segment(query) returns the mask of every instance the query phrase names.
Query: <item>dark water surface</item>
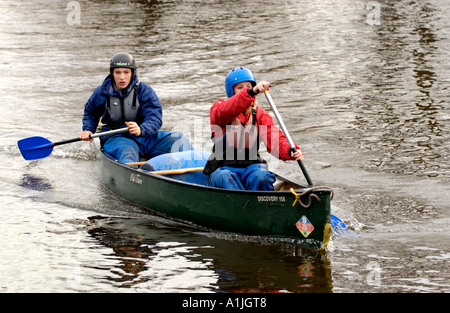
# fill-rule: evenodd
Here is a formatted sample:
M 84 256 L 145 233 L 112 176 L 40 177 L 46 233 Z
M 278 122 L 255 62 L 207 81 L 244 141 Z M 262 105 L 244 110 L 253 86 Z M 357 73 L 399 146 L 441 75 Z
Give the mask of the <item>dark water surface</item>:
M 450 48 L 450 4 L 448 0 L 368 1 L 359 0 L 319 1 L 258 1 L 257 5 L 240 1 L 0 1 L 0 96 L 2 123 L 0 131 L 0 292 L 335 292 L 450 292 L 450 162 L 449 158 Z M 224 78 L 230 69 L 240 65 L 249 67 L 259 80 L 269 80 L 272 85 L 271 94 L 293 138 L 301 147 L 305 156 L 304 163 L 315 185 L 328 185 L 336 191 L 331 210 L 354 230 L 351 234 L 335 234 L 327 250 L 314 251 L 237 235 L 198 231 L 148 214 L 141 209 L 116 197 L 101 186 L 91 160 L 91 147 L 86 142 L 57 146 L 50 157 L 30 162 L 23 160 L 15 142 L 20 139 L 38 135 L 56 141 L 78 137 L 84 105 L 94 89 L 108 73 L 109 58 L 118 51 L 129 51 L 137 58 L 139 78 L 154 88 L 164 106 L 164 129 L 181 131 L 190 136 L 196 148 L 210 150 L 208 110 L 214 101 L 225 97 Z M 297 165 L 279 162 L 266 155 L 271 169 L 297 180 L 304 179 Z M 269 111 L 267 102 L 261 97 L 258 103 Z

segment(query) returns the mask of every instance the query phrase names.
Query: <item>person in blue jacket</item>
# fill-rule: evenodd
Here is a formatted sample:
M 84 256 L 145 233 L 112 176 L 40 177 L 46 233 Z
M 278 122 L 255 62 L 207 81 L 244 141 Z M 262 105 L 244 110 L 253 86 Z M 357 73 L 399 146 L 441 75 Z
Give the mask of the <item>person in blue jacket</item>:
M 154 90 L 148 85 L 138 80 L 137 69 L 133 56 L 127 53 L 118 53 L 111 58 L 110 65 L 110 73 L 104 80 L 102 85 L 98 86 L 92 94 L 85 105 L 84 113 L 82 121 L 83 125 L 80 136 L 81 140 L 92 141 L 90 135 L 96 132 L 100 119 L 103 124 L 101 131 L 105 131 L 124 127 L 128 127 L 128 132 L 109 136 L 100 136 L 101 144 L 105 152 L 122 163 L 138 162 L 141 157 L 148 159 L 166 153 L 193 150 L 191 142 L 181 133 L 160 130 L 162 123 L 162 108 L 159 100 Z

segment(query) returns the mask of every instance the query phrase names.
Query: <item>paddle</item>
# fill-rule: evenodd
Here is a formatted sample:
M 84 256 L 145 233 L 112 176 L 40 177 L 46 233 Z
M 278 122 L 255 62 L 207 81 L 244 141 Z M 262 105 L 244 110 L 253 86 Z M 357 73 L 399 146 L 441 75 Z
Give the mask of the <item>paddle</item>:
M 294 143 L 288 132 L 288 131 L 274 103 L 272 98 L 267 90 L 264 93 L 266 98 L 269 103 L 282 130 L 291 148 L 294 152 L 297 151 Z M 336 231 L 340 230 L 340 231 L 348 229 L 344 222 L 335 216 L 331 214 L 331 220 L 332 228 Z M 303 161 L 298 160 L 298 163 L 310 187 L 314 186 L 313 184 L 302 162 Z
M 336 215 L 331 214 L 331 223 L 333 230 L 339 233 L 340 232 L 346 231 L 349 230 L 348 228 L 342 220 L 335 216 Z
M 292 151 L 296 152 L 297 150 L 293 141 L 289 134 L 287 129 L 269 93 L 270 92 L 266 90 L 264 93 L 271 107 L 280 126 L 280 127 L 288 141 L 290 147 Z M 313 184 L 301 160 L 297 161 L 304 175 L 309 186 L 313 186 Z
M 50 155 L 52 151 L 54 146 L 56 146 L 75 142 L 83 140 L 80 137 L 76 138 L 55 142 L 54 143 L 47 139 L 39 136 L 36 136 L 27 138 L 18 141 L 18 146 L 21 153 L 25 160 L 34 160 L 44 158 Z M 90 138 L 95 138 L 108 135 L 112 135 L 121 133 L 128 132 L 128 128 L 123 128 L 114 130 L 98 133 L 91 135 Z

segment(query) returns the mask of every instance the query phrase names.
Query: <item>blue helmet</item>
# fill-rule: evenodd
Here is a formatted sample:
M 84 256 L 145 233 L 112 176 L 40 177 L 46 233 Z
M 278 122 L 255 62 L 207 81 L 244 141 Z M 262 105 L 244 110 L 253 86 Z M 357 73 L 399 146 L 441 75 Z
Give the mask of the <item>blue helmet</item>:
M 234 95 L 233 86 L 241 82 L 248 81 L 252 82 L 252 86 L 256 86 L 256 80 L 254 75 L 249 69 L 242 67 L 237 67 L 239 68 L 232 69 L 228 74 L 226 77 L 225 82 L 225 87 L 228 98 L 232 97 Z

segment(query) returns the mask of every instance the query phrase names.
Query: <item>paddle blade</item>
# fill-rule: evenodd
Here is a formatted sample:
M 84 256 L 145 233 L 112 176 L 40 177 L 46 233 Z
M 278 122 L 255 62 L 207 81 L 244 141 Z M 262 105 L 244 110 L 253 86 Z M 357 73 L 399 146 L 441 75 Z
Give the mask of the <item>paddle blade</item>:
M 51 154 L 53 147 L 53 143 L 47 139 L 39 136 L 34 136 L 36 137 L 31 137 L 23 139 L 18 141 L 18 146 L 21 153 L 25 160 L 32 160 L 44 158 Z
M 331 215 L 331 223 L 333 230 L 337 232 L 341 232 L 347 230 L 349 230 L 348 229 L 344 222 L 340 219 L 334 215 Z

